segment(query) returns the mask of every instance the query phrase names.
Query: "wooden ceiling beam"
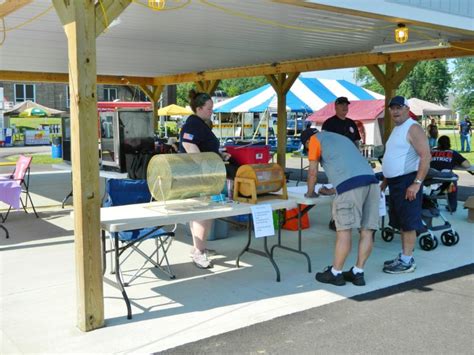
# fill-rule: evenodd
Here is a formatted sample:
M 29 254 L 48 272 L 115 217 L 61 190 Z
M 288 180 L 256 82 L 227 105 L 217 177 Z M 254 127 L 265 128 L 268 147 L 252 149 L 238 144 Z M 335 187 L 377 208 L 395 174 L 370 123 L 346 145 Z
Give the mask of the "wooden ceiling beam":
M 69 81 L 68 74 L 60 73 L 25 72 L 9 71 L 0 70 L 0 81 L 12 81 L 29 82 L 62 83 L 68 83 Z M 101 75 L 97 75 L 97 84 L 124 85 L 136 85 L 138 86 L 153 85 L 153 79 L 144 77 L 117 76 Z
M 132 0 L 103 0 L 98 2 L 95 6 L 96 20 L 96 35 L 97 37 L 106 30 L 115 19 L 131 4 Z
M 462 42 L 453 42 L 451 48 L 445 48 L 386 54 L 378 53 L 359 53 L 337 56 L 315 58 L 300 60 L 243 67 L 239 67 L 216 70 L 212 70 L 195 73 L 188 73 L 156 77 L 153 79 L 154 85 L 165 85 L 206 80 L 227 79 L 243 77 L 248 77 L 286 73 L 302 72 L 357 67 L 369 65 L 376 65 L 392 63 L 439 59 L 452 58 L 474 55 L 474 41 L 466 41 Z
M 0 5 L 0 18 L 3 18 L 12 13 L 16 11 L 26 5 L 32 2 L 32 0 L 4 0 Z

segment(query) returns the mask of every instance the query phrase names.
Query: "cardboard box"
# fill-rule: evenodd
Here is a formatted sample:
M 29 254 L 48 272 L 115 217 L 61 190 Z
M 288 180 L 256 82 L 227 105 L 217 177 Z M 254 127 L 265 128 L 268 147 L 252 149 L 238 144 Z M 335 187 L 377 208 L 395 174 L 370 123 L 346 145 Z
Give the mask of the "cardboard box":
M 467 207 L 468 211 L 468 215 L 467 218 L 468 222 L 473 223 L 474 223 L 474 196 L 471 196 L 465 201 L 464 206 L 465 210 Z

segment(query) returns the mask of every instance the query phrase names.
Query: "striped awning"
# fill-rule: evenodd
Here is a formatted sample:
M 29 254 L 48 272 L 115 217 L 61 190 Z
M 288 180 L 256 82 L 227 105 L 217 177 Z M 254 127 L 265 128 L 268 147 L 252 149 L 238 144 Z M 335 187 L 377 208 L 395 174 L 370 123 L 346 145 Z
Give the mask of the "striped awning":
M 345 80 L 337 80 L 323 79 L 299 77 L 292 86 L 286 97 L 286 107 L 287 111 L 307 113 L 311 113 L 322 108 L 328 103 L 333 102 L 338 97 L 343 96 L 347 97 L 350 101 L 362 100 L 383 99 L 384 96 L 363 88 Z M 218 103 L 214 107 L 214 112 L 230 113 L 231 112 L 261 112 L 270 111 L 275 112 L 277 109 L 277 96 L 270 83 L 259 88 Z

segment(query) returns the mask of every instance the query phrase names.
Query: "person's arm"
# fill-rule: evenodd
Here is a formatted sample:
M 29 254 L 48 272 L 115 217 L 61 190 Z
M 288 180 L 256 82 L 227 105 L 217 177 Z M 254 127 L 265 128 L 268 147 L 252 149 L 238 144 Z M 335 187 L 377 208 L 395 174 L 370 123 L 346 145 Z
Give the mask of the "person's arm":
M 408 132 L 408 138 L 409 142 L 414 148 L 416 152 L 420 157 L 420 161 L 418 169 L 415 180 L 407 189 L 405 198 L 411 201 L 415 199 L 417 194 L 421 187 L 422 183 L 421 183 L 425 178 L 430 167 L 431 155 L 428 143 L 426 137 L 422 128 L 418 125 L 412 125 Z
M 318 195 L 315 191 L 315 186 L 317 182 L 318 164 L 319 162 L 316 160 L 310 160 L 309 163 L 307 178 L 307 193 L 305 193 L 305 197 L 318 197 Z
M 186 152 L 189 153 L 199 153 L 200 151 L 199 147 L 196 144 L 187 142 L 182 142 L 182 145 Z

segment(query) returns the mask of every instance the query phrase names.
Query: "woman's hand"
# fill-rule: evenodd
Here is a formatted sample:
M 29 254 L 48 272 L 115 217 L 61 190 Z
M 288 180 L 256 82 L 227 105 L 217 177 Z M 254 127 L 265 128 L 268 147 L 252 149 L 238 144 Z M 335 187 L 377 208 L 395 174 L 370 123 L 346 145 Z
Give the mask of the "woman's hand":
M 224 161 L 228 161 L 230 158 L 231 156 L 232 155 L 226 152 L 221 152 L 221 156 Z

